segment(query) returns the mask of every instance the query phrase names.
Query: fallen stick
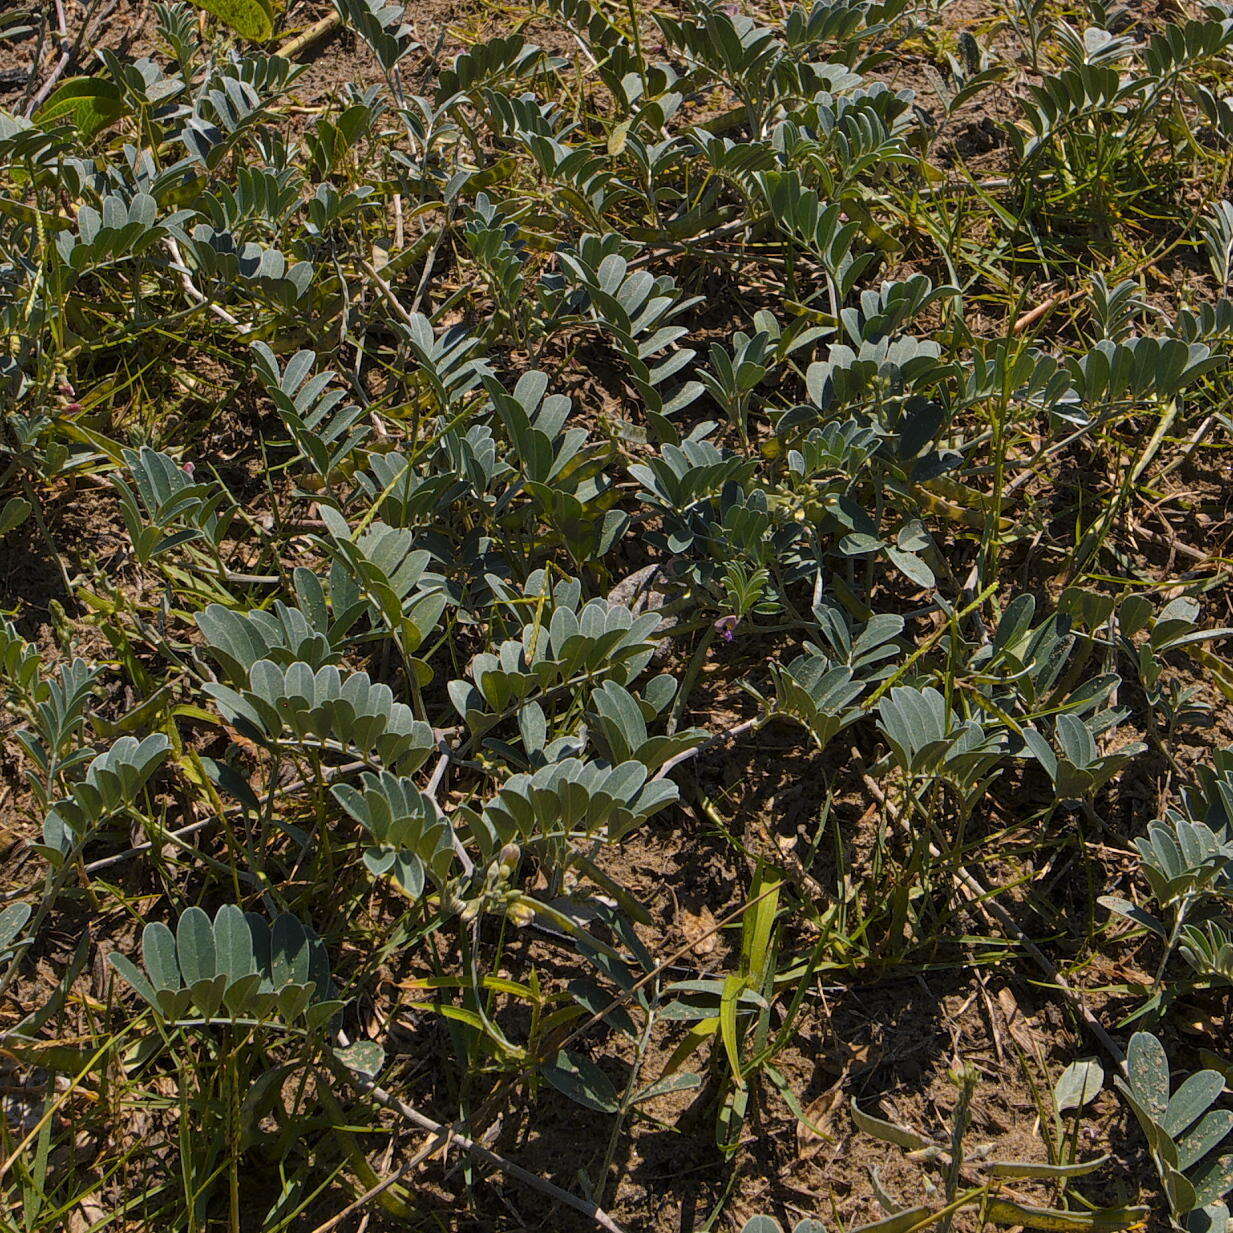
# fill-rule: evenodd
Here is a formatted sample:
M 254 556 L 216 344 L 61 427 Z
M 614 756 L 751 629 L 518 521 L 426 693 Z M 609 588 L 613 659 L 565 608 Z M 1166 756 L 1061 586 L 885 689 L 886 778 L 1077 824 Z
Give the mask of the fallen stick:
M 353 1071 L 327 1051 L 326 1060 L 333 1070 L 359 1093 L 366 1096 L 441 1140 L 441 1146 L 455 1144 L 469 1154 L 533 1189 L 583 1214 L 610 1233 L 623 1233 L 621 1227 L 598 1205 L 573 1194 L 474 1141 L 454 1128 L 435 1121 L 380 1087 L 370 1079 Z M 338 1035 L 339 1044 L 345 1047 L 350 1042 L 341 1031 Z
M 347 1217 L 356 1213 L 374 1198 L 378 1197 L 411 1173 L 426 1159 L 437 1151 L 444 1144 L 448 1142 L 448 1135 L 444 1133 L 429 1136 L 425 1144 L 394 1172 L 378 1182 L 360 1195 L 339 1212 L 312 1231 L 312 1233 L 328 1233 L 339 1226 Z
M 288 40 L 277 48 L 276 55 L 288 59 L 293 59 L 326 37 L 342 25 L 341 13 L 335 11 L 307 27 L 298 35 Z
M 1064 292 L 1055 294 L 1034 308 L 1025 313 L 1015 320 L 1010 329 L 1011 335 L 1017 335 L 1032 327 L 1056 307 L 1077 295 L 1077 291 Z
M 185 293 L 198 304 L 206 307 L 216 316 L 242 333 L 249 333 L 254 327 L 250 324 L 245 324 L 221 306 L 214 303 L 196 287 L 176 241 L 173 237 L 167 236 L 164 242 L 168 252 L 172 259 L 172 268 L 178 275 Z
M 768 715 L 761 715 L 714 734 L 701 744 L 686 750 L 674 756 L 664 763 L 652 778 L 657 779 L 666 778 L 678 765 L 718 746 L 735 740 L 746 733 L 760 729 L 772 717 Z

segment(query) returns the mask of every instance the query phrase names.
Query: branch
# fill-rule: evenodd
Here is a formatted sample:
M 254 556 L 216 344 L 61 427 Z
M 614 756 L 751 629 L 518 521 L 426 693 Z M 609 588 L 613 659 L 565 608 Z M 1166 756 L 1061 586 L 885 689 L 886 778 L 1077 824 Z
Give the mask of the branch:
M 328 1050 L 325 1056 L 328 1065 L 356 1091 L 408 1121 L 440 1138 L 442 1145 L 455 1144 L 474 1157 L 508 1176 L 588 1217 L 609 1233 L 624 1233 L 603 1209 L 590 1201 L 578 1197 L 478 1143 L 460 1132 L 452 1125 L 445 1125 L 435 1121 L 377 1085 L 370 1079 L 351 1070 Z M 350 1042 L 340 1031 L 337 1042 L 344 1047 Z

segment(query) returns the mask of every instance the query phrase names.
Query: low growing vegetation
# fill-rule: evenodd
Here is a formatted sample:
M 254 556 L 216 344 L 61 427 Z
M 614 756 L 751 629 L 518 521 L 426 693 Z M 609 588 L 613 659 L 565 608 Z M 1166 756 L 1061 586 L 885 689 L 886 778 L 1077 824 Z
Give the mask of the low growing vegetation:
M 422 1229 L 924 1233 L 992 1228 L 1227 1233 L 1232 1185 L 1233 793 L 1230 344 L 1233 339 L 1233 7 L 1200 2 L 849 0 L 409 6 L 383 0 L 57 3 L 0 14 L 0 425 L 3 912 L 0 917 L 0 1227 L 17 1231 Z

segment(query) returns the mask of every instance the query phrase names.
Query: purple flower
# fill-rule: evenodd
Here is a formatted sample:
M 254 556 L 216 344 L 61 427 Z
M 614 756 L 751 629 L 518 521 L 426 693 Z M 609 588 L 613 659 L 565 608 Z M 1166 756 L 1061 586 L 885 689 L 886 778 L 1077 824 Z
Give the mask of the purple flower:
M 740 622 L 740 616 L 733 614 L 729 614 L 715 620 L 713 624 L 715 631 L 721 635 L 726 642 L 734 641 L 735 631 Z

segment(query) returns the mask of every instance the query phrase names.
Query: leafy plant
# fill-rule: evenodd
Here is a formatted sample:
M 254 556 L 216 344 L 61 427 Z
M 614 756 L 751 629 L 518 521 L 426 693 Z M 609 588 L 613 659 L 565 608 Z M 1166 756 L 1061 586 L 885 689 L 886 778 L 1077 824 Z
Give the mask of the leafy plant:
M 1204 1070 L 1188 1076 L 1176 1089 L 1172 1088 L 1168 1058 L 1158 1038 L 1147 1032 L 1136 1032 L 1127 1048 L 1126 1079 L 1115 1080 L 1142 1127 L 1164 1188 L 1174 1222 L 1179 1228 L 1204 1230 L 1222 1226 L 1227 1219 L 1227 1206 L 1221 1201 L 1233 1185 L 1230 1157 L 1214 1155 L 1233 1127 L 1233 1113 L 1212 1106 L 1224 1088 L 1224 1076 L 1215 1070 Z
M 296 918 L 285 913 L 271 921 L 227 903 L 218 909 L 212 921 L 201 908 L 191 907 L 181 914 L 174 933 L 159 921 L 146 925 L 142 937 L 143 970 L 120 952 L 108 956 L 113 967 L 162 1020 L 177 1021 L 192 1013 L 209 1022 L 248 1019 L 271 1020 L 291 1026 L 301 1019 L 308 1030 L 322 1027 L 343 1005 L 332 1000 L 328 960 L 320 943 Z
M 1140 1207 L 1103 1209 L 1086 1198 L 1091 1157 L 1125 1153 L 1116 1121 L 1087 1119 L 1105 1072 L 1092 1058 L 1046 1074 L 1056 1023 L 1082 1023 L 1119 1065 L 1109 1007 L 1215 1050 L 1233 991 L 1229 886 L 1233 751 L 1201 748 L 1229 705 L 1225 483 L 1230 432 L 1233 15 L 1211 2 L 1180 15 L 1092 0 L 1081 13 L 1019 0 L 990 17 L 931 0 L 809 0 L 775 9 L 683 0 L 669 10 L 558 0 L 489 17 L 363 0 L 285 9 L 269 0 L 160 0 L 130 47 L 130 2 L 19 6 L 0 18 L 0 526 L 6 570 L 0 669 L 8 741 L 0 761 L 3 1106 L 0 1223 L 30 1233 L 111 1223 L 269 1232 L 385 1213 L 393 1224 L 527 1221 L 521 1187 L 611 1232 L 677 1218 L 678 1183 L 660 1176 L 650 1218 L 626 1170 L 653 1134 L 720 1151 L 700 1229 L 755 1216 L 752 1231 L 819 1233 L 755 1147 L 783 1105 L 798 1123 L 799 1164 L 823 1147 L 846 1094 L 907 1081 L 910 1052 L 933 1093 L 946 1062 L 908 1041 L 918 988 L 957 1048 L 949 1126 L 917 1130 L 856 1106 L 860 1151 L 834 1153 L 828 1227 L 854 1217 L 836 1198 L 859 1163 L 911 1156 L 921 1189 L 900 1199 L 874 1176 L 878 1233 L 977 1223 L 1098 1231 L 1140 1222 Z M 1136 1036 L 1128 1078 L 1176 1217 L 1192 1233 L 1223 1233 L 1223 1140 L 1193 1155 L 1227 1120 L 1213 1077 L 1161 1088 L 1159 1057 Z M 1023 1042 L 1007 998 L 1026 978 L 1040 1004 L 1005 1116 L 1034 1103 L 1043 1137 L 1040 1159 L 999 1161 L 976 1138 L 982 1047 L 963 1015 L 987 1014 L 998 1066 Z M 344 1015 L 328 979 L 327 946 L 353 1000 Z M 846 1029 L 858 1001 L 877 1060 Z M 1104 1177 L 1136 1204 L 1154 1181 Z M 562 1155 L 558 1101 L 575 1103 Z M 442 1169 L 457 1210 L 438 1209 Z

